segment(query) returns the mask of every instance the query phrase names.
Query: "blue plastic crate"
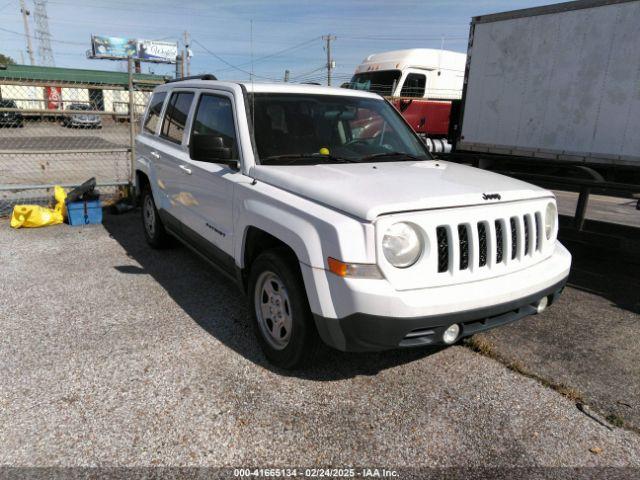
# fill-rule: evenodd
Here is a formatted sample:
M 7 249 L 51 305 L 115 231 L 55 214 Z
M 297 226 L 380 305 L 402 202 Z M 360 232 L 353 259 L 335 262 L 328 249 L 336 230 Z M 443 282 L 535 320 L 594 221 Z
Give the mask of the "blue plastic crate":
M 69 225 L 78 226 L 92 224 L 102 224 L 102 210 L 100 200 L 96 199 L 97 200 L 90 200 L 73 202 L 69 202 L 66 204 L 67 208 Z

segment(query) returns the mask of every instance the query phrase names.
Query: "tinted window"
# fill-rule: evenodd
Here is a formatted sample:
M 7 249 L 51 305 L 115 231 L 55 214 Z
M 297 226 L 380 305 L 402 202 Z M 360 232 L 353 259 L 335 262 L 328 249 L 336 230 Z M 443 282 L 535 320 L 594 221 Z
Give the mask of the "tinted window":
M 150 103 L 148 114 L 144 124 L 144 129 L 151 133 L 155 133 L 158 123 L 160 117 L 161 111 L 164 101 L 166 97 L 166 92 L 162 92 L 153 94 Z
M 192 135 L 204 135 L 220 137 L 223 139 L 224 146 L 232 149 L 232 158 L 238 158 L 237 154 L 235 128 L 232 104 L 229 98 L 206 94 L 201 96 L 197 109 L 192 131 Z
M 360 90 L 366 90 L 374 92 L 384 96 L 389 96 L 393 95 L 396 86 L 401 76 L 401 72 L 398 70 L 385 70 L 381 71 L 377 71 L 360 73 L 354 75 L 351 80 L 349 88 Z
M 184 130 L 187 118 L 193 99 L 194 94 L 191 92 L 180 92 L 172 94 L 170 99 L 170 103 L 165 114 L 163 122 L 161 135 L 171 141 L 177 143 L 181 143 Z
M 412 73 L 407 76 L 401 90 L 401 96 L 406 97 L 423 97 L 425 92 L 426 77 L 422 74 L 418 74 Z

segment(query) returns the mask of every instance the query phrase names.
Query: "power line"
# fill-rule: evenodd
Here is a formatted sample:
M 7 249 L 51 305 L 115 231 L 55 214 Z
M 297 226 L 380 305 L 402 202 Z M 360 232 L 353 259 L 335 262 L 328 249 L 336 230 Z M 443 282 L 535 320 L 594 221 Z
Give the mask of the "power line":
M 278 56 L 285 53 L 301 48 L 314 42 L 320 39 L 322 37 L 315 37 L 299 44 L 289 47 L 267 55 L 253 59 L 253 63 Z M 251 64 L 251 61 L 237 65 L 240 66 L 246 66 Z M 227 71 L 233 69 L 231 68 L 223 69 L 218 71 L 220 72 Z
M 192 39 L 193 42 L 197 44 L 202 48 L 209 54 L 232 69 L 242 72 L 250 76 L 254 76 L 254 77 L 266 79 L 272 81 L 279 81 L 273 78 L 258 75 L 251 73 L 253 72 L 248 71 L 230 63 L 210 50 L 197 40 L 196 39 Z
M 73 45 L 86 47 L 86 44 L 84 43 L 60 40 L 51 39 L 50 41 L 53 42 L 63 44 Z M 0 27 L 0 31 L 24 37 L 26 35 L 23 33 L 19 32 Z
M 300 74 L 295 75 L 290 79 L 293 80 L 297 80 L 301 78 L 306 77 L 321 70 L 322 70 L 326 69 L 326 65 L 323 65 L 319 67 L 314 69 Z

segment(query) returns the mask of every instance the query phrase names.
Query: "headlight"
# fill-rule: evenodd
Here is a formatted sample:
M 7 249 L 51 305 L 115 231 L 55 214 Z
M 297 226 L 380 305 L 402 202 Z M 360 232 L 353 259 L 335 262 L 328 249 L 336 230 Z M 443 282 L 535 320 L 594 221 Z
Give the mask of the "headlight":
M 417 230 L 409 224 L 405 223 L 397 223 L 389 227 L 383 237 L 382 247 L 385 257 L 394 267 L 401 268 L 405 268 L 415 264 L 422 252 L 422 244 L 420 236 Z
M 555 230 L 557 221 L 557 209 L 554 203 L 550 202 L 546 207 L 545 220 L 545 233 L 547 240 L 550 240 Z

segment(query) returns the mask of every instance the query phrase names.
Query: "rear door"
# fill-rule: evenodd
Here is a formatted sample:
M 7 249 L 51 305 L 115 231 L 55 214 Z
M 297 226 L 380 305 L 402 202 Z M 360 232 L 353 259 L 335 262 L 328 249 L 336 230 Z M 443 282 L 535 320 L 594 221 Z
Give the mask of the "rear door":
M 192 203 L 193 199 L 189 189 L 188 174 L 189 168 L 185 165 L 188 158 L 188 154 L 184 145 L 185 141 L 185 131 L 195 95 L 194 91 L 180 89 L 171 92 L 160 127 L 158 139 L 161 145 L 152 155 L 156 157 L 155 162 L 158 166 L 157 171 L 157 183 L 163 199 L 161 206 L 171 217 L 165 219 L 173 229 L 177 228 L 172 222 L 184 223 L 186 215 L 185 207 Z
M 162 209 L 167 200 L 166 192 L 163 189 L 163 184 L 158 180 L 161 176 L 161 172 L 164 168 L 161 152 L 163 147 L 157 136 L 161 124 L 161 120 L 165 102 L 168 96 L 168 92 L 155 92 L 150 100 L 149 104 L 141 132 L 136 138 L 136 159 L 145 166 L 148 172 L 156 204 L 159 209 Z

